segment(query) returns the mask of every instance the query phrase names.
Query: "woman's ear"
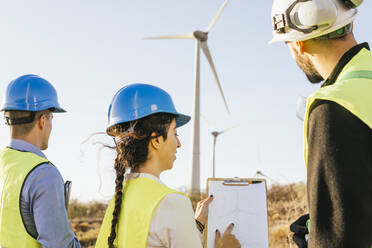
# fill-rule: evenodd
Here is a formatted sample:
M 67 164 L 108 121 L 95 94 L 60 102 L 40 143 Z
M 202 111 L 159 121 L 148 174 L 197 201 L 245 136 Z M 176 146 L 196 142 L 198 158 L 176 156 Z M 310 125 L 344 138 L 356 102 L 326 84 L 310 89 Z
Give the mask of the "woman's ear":
M 150 145 L 154 150 L 158 150 L 159 149 L 161 144 L 161 140 L 162 136 L 157 137 L 156 136 L 158 135 L 154 132 L 151 135 L 152 137 L 156 137 L 156 138 L 151 138 L 150 141 Z

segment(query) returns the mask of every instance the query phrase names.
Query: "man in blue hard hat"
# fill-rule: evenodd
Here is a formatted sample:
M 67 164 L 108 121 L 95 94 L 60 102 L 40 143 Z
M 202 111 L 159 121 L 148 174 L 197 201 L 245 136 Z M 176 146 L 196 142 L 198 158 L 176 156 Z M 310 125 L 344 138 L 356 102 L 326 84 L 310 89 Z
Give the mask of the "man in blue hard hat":
M 16 248 L 51 247 L 55 248 L 62 247 L 76 248 L 81 245 L 70 228 L 65 205 L 64 183 L 61 175 L 58 170 L 46 157 L 41 150 L 47 150 L 52 126 L 53 113 L 67 112 L 58 104 L 57 92 L 47 80 L 35 75 L 24 75 L 10 82 L 7 87 L 0 111 L 4 111 L 6 124 L 10 127 L 11 140 L 8 146 L 0 151 L 0 247 Z

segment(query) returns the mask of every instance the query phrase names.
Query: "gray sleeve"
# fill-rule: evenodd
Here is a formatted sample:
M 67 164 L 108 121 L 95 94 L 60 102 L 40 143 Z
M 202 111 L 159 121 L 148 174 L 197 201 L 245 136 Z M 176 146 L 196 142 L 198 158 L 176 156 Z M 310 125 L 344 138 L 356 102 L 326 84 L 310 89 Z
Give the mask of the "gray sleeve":
M 79 248 L 81 247 L 79 242 L 72 231 L 69 227 L 69 223 L 65 207 L 64 190 L 64 183 L 62 177 L 57 168 L 50 164 L 42 164 L 31 172 L 26 179 L 22 190 L 21 201 L 22 205 L 29 205 L 33 215 L 34 223 L 37 233 L 37 240 L 44 248 Z

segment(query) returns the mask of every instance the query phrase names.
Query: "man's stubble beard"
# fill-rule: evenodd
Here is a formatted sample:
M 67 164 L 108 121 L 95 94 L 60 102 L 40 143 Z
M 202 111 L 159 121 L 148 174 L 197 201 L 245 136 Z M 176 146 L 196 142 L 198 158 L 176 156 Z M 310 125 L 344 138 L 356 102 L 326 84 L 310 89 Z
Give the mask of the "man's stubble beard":
M 308 58 L 303 55 L 300 55 L 297 50 L 294 50 L 295 54 L 295 60 L 297 64 L 302 70 L 305 74 L 310 82 L 316 84 L 314 83 L 319 83 L 323 81 L 324 79 L 319 73 L 316 69 L 314 65 Z

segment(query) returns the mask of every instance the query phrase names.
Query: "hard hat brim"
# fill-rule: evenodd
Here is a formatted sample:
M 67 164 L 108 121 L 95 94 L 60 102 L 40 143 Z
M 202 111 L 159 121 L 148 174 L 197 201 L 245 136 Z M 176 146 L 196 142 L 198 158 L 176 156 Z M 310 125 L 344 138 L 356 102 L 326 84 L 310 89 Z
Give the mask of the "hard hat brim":
M 178 114 L 176 118 L 176 124 L 177 128 L 182 126 L 188 123 L 191 119 L 191 117 L 186 115 L 180 114 Z
M 55 108 L 51 111 L 54 113 L 63 113 L 68 112 L 62 108 L 58 107 L 60 108 Z
M 36 112 L 50 109 L 53 113 L 63 113 L 67 112 L 66 110 L 58 106 L 59 107 L 51 106 L 40 108 L 31 108 L 27 107 L 11 106 L 5 106 L 0 109 L 0 112 L 7 111 L 21 111 Z

